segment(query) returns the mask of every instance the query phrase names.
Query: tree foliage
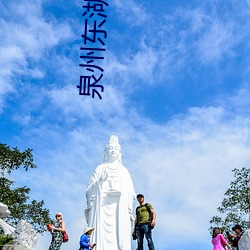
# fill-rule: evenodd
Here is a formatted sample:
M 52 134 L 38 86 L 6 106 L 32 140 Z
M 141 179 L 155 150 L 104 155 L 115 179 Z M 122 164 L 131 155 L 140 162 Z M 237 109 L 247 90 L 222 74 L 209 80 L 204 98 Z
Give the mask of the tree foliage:
M 14 242 L 14 240 L 12 236 L 8 235 L 0 234 L 0 247 L 4 246 L 5 244 L 8 245 L 12 245 Z
M 23 152 L 20 151 L 17 147 L 13 148 L 11 148 L 5 144 L 0 144 L 0 164 L 1 168 L 0 172 L 2 176 L 4 175 L 5 171 L 9 174 L 14 170 L 15 170 L 23 166 L 26 171 L 30 168 L 36 168 L 36 166 L 33 162 L 33 160 L 32 149 L 28 149 Z
M 6 174 L 11 174 L 11 172 L 18 169 L 22 167 L 26 170 L 33 168 L 37 168 L 33 161 L 32 149 L 28 149 L 23 152 L 19 151 L 18 148 L 11 148 L 5 144 L 0 144 L 0 165 L 1 169 L 0 186 L 0 202 L 6 204 L 11 212 L 11 216 L 5 219 L 8 223 L 15 227 L 18 221 L 22 219 L 25 220 L 32 225 L 36 232 L 41 233 L 46 231 L 45 224 L 50 223 L 52 221 L 49 215 L 49 210 L 44 207 L 44 201 L 30 200 L 29 194 L 31 189 L 26 186 L 14 188 L 14 182 L 6 178 Z
M 238 224 L 242 226 L 243 228 L 247 228 L 250 218 L 250 168 L 243 167 L 242 169 L 233 169 L 232 171 L 234 174 L 234 180 L 230 184 L 230 188 L 225 192 L 223 200 L 221 204 L 216 210 L 223 216 L 213 216 L 210 221 L 210 223 L 219 227 L 225 230 L 229 231 L 233 225 Z

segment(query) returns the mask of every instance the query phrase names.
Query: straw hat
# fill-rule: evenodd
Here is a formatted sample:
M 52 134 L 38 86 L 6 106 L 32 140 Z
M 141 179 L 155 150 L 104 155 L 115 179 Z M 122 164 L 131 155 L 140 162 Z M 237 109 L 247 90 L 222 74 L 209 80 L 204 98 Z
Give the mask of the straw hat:
M 86 227 L 84 231 L 84 235 L 85 234 L 90 231 L 93 231 L 95 229 L 92 227 Z

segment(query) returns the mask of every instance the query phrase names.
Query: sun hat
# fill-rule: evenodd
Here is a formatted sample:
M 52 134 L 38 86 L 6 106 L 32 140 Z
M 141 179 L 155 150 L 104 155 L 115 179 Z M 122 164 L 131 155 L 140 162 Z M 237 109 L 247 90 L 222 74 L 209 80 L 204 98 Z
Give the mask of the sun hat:
M 93 231 L 95 229 L 92 227 L 86 227 L 84 231 L 84 235 L 85 234 L 90 231 Z
M 63 216 L 64 215 L 60 212 L 57 212 L 55 215 L 55 216 L 60 215 L 62 218 Z

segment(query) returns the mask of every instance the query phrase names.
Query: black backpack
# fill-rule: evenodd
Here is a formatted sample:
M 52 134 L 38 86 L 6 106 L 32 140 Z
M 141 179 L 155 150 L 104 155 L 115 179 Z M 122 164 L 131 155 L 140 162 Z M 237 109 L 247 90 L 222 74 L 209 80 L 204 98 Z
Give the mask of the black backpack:
M 149 214 L 149 218 L 148 223 L 150 228 L 152 229 L 155 227 L 151 226 L 151 223 L 153 219 L 153 215 L 149 206 L 148 207 L 148 203 L 146 203 L 142 206 L 145 206 L 147 210 L 147 211 Z M 140 207 L 139 205 L 136 209 L 136 214 L 138 217 L 138 210 Z

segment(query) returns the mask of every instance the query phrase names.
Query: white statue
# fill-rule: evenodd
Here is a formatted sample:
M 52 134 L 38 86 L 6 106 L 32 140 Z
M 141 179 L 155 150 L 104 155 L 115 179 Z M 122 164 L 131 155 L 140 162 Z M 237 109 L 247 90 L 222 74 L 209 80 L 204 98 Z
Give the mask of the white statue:
M 238 243 L 239 249 L 240 250 L 250 250 L 250 229 L 249 229 L 245 231 L 241 237 Z
M 31 225 L 25 221 L 23 220 L 19 221 L 16 228 L 15 228 L 11 226 L 1 219 L 2 218 L 8 217 L 10 215 L 10 211 L 8 210 L 8 206 L 2 203 L 0 203 L 0 228 L 2 228 L 4 232 L 4 234 L 13 236 L 15 240 L 15 245 L 18 245 L 20 249 L 30 250 L 34 250 L 38 239 L 38 237 L 34 229 L 32 229 Z
M 0 202 L 0 228 L 2 228 L 4 232 L 4 234 L 9 235 L 11 235 L 15 230 L 15 228 L 6 223 L 2 218 L 8 217 L 10 215 L 10 211 L 8 210 L 8 206 Z
M 8 210 L 8 206 L 0 202 L 0 218 L 4 218 L 9 216 L 10 215 L 10 211 Z
M 15 234 L 14 235 L 16 244 L 23 246 L 26 250 L 34 250 L 38 239 L 38 237 L 34 229 L 32 229 L 31 225 L 24 220 L 20 220 L 17 225 Z
M 115 250 L 131 250 L 131 230 L 133 223 L 133 206 L 135 198 L 135 193 L 131 177 L 127 169 L 122 165 L 121 156 L 121 148 L 118 137 L 112 134 L 108 143 L 106 146 L 104 154 L 104 163 L 98 166 L 92 176 L 86 190 L 87 208 L 85 211 L 85 215 L 88 226 L 95 228 L 91 236 L 91 242 L 96 243 L 95 250 L 102 250 L 106 249 Z

